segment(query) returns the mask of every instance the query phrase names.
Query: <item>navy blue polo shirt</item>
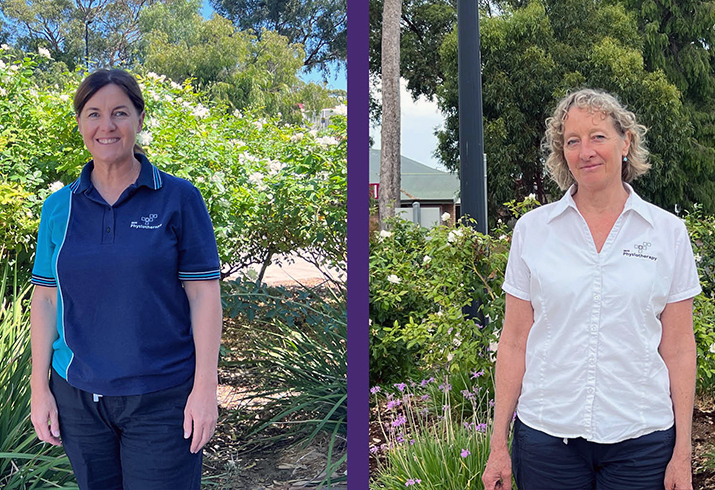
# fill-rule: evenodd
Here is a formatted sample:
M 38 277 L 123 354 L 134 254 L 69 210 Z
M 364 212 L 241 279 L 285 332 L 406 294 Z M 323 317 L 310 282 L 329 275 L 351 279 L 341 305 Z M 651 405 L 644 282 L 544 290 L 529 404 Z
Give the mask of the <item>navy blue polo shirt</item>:
M 39 286 L 57 287 L 57 326 L 59 337 L 53 344 L 52 367 L 74 387 L 100 395 L 121 396 L 147 393 L 179 385 L 194 373 L 195 357 L 188 300 L 182 286 L 182 281 L 219 279 L 220 266 L 212 223 L 200 193 L 190 182 L 159 171 L 141 154 L 134 155 L 142 163 L 138 180 L 125 190 L 114 205 L 108 205 L 91 183 L 92 161 L 87 164 L 76 181 L 49 196 L 43 206 L 32 283 Z

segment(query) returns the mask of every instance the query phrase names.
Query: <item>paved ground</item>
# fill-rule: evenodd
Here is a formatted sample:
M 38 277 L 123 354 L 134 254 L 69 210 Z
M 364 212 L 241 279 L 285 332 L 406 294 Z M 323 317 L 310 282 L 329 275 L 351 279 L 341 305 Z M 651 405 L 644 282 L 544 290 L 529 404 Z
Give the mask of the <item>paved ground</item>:
M 274 262 L 279 262 L 281 265 L 272 264 L 268 267 L 264 276 L 264 282 L 269 285 L 287 285 L 299 283 L 309 285 L 313 285 L 326 279 L 324 274 L 312 264 L 299 257 L 292 255 L 278 257 Z M 334 279 L 339 279 L 340 273 L 335 270 L 330 270 L 326 273 Z M 254 264 L 250 268 L 256 271 L 256 273 L 260 272 L 261 264 Z

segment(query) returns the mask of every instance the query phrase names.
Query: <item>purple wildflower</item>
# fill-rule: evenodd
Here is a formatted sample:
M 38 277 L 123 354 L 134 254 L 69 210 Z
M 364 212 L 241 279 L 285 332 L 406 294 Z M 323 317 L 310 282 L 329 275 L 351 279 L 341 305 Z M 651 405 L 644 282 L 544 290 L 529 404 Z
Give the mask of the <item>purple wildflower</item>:
M 479 371 L 476 371 L 472 372 L 472 374 L 471 379 L 475 379 L 480 377 L 484 375 L 485 373 L 484 369 Z
M 444 391 L 450 391 L 452 387 L 451 384 L 447 383 L 443 384 L 441 384 L 438 386 L 439 390 Z
M 381 390 L 380 386 L 375 386 L 370 389 L 371 394 L 375 395 L 376 394 L 380 392 Z
M 385 443 L 384 443 L 380 445 L 379 449 L 384 452 L 385 451 L 390 447 Z
M 405 417 L 401 414 L 391 423 L 392 427 L 398 427 L 402 425 L 407 421 Z
M 379 450 L 380 449 L 376 446 L 372 445 L 369 450 L 371 454 L 376 454 Z
M 466 449 L 462 449 L 461 453 L 461 457 L 464 458 L 468 457 L 471 453 L 470 451 Z
M 399 444 L 402 444 L 404 441 L 404 436 L 401 432 L 401 434 L 398 434 L 396 438 L 396 442 Z
M 414 440 L 416 439 L 411 439 L 410 441 L 410 445 L 414 445 L 416 441 Z
M 397 399 L 388 402 L 387 407 L 388 410 L 393 410 L 393 409 L 401 404 L 401 400 Z
M 446 411 L 450 409 L 450 405 L 448 404 L 446 404 L 442 407 L 444 412 L 445 411 Z
M 404 383 L 398 383 L 393 385 L 397 388 L 398 388 L 399 391 L 402 392 L 406 389 L 407 385 Z
M 488 403 L 490 407 L 494 407 L 495 405 L 495 401 L 492 399 L 490 399 Z
M 423 395 L 420 397 L 420 401 L 425 401 L 430 399 L 431 398 L 430 395 L 425 394 L 427 395 Z
M 517 414 L 515 410 L 512 417 L 512 422 L 514 422 L 516 418 Z
M 476 430 L 483 433 L 486 432 L 487 426 L 487 424 L 485 423 L 480 423 L 476 426 Z

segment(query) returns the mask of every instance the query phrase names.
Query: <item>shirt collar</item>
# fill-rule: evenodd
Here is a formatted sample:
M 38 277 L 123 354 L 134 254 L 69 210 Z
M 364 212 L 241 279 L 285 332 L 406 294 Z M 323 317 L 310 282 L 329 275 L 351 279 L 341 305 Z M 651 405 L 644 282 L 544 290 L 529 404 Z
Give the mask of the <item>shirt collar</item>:
M 134 153 L 135 158 L 140 162 L 141 166 L 140 173 L 136 181 L 133 185 L 137 187 L 145 186 L 153 190 L 157 190 L 162 187 L 163 183 L 158 169 L 150 163 L 146 156 L 140 153 Z M 70 186 L 73 193 L 80 193 L 92 187 L 90 175 L 94 167 L 93 159 L 84 166 L 79 178 L 73 182 Z
M 624 182 L 624 185 L 629 195 L 623 209 L 624 213 L 629 210 L 635 211 L 653 227 L 654 223 L 653 218 L 646 202 L 641 198 L 637 194 L 629 184 Z M 560 200 L 555 203 L 549 214 L 547 222 L 549 222 L 565 212 L 569 207 L 578 210 L 572 195 L 576 192 L 576 183 L 571 186 Z

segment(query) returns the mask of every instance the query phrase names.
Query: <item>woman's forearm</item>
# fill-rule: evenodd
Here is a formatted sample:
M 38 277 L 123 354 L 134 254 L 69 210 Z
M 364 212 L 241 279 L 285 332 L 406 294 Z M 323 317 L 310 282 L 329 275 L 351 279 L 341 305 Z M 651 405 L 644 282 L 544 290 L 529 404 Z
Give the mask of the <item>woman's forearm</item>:
M 696 376 L 696 346 L 695 341 L 693 337 L 684 339 L 677 345 L 672 345 L 661 349 L 661 354 L 669 372 L 671 396 L 675 418 L 676 440 L 674 455 L 679 454 L 690 456 L 691 452 L 691 437 L 692 417 L 694 405 L 695 382 Z
M 506 449 L 508 438 L 509 426 L 518 400 L 525 371 L 525 359 L 526 345 L 529 332 L 533 323 L 534 313 L 530 302 L 522 300 L 507 294 L 505 310 L 505 317 L 497 353 L 495 381 L 495 411 L 491 441 L 492 448 L 502 447 Z
M 507 446 L 509 427 L 518 399 L 525 370 L 525 350 L 514 344 L 500 341 L 497 355 L 495 381 L 495 411 L 493 425 L 493 433 L 491 439 L 491 447 Z
M 680 302 L 668 304 L 661 315 L 661 320 L 663 327 L 663 335 L 659 349 L 660 354 L 668 369 L 670 384 L 671 397 L 673 405 L 676 433 L 676 442 L 673 456 L 681 455 L 689 458 L 691 453 L 691 432 L 697 363 L 697 350 L 693 331 L 692 318 L 692 307 L 693 303 L 692 299 Z
M 43 286 L 36 286 L 33 295 L 31 305 L 31 344 L 32 358 L 31 387 L 33 391 L 38 391 L 49 389 L 49 372 L 51 364 L 53 343 L 58 336 L 57 329 L 56 288 L 47 288 Z
M 220 296 L 220 288 L 218 280 L 214 281 L 198 281 L 185 283 L 185 289 L 190 302 L 191 320 L 194 342 L 196 351 L 195 386 L 215 387 L 218 381 L 217 376 L 217 370 L 222 324 L 222 310 Z

